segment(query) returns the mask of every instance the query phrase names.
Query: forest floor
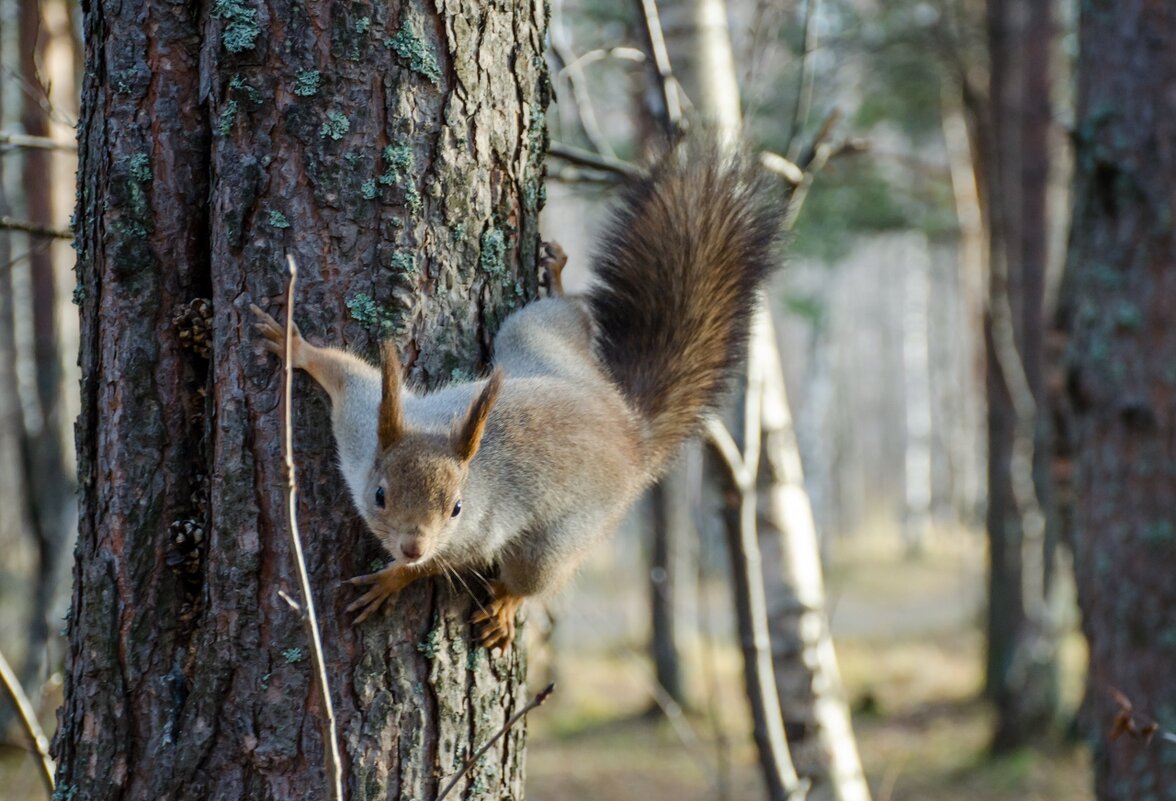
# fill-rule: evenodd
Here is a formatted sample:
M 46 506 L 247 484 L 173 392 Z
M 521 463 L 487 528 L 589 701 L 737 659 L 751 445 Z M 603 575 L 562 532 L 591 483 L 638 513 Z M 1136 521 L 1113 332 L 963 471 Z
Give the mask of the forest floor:
M 1082 745 L 1064 742 L 1061 723 L 1054 741 L 993 760 L 987 754 L 993 714 L 980 699 L 983 675 L 982 603 L 985 556 L 981 539 L 957 533 L 949 539 L 934 541 L 920 560 L 904 559 L 895 538 L 874 542 L 853 540 L 851 550 L 831 554 L 828 585 L 838 657 L 854 716 L 854 729 L 874 801 L 1037 801 L 1086 801 L 1093 798 L 1088 752 Z M 620 801 L 687 801 L 724 798 L 739 801 L 763 797 L 740 680 L 740 658 L 726 633 L 697 660 L 686 660 L 697 706 L 675 729 L 661 713 L 650 714 L 652 678 L 644 659 L 632 646 L 617 641 L 609 649 L 560 647 L 555 670 L 535 664 L 536 683 L 552 672 L 560 682 L 554 700 L 531 716 L 527 771 L 529 801 Z M 1085 657 L 1081 638 L 1072 631 L 1063 650 L 1062 695 L 1067 714 L 1072 714 L 1080 697 Z M 597 597 L 571 599 L 565 605 L 574 606 L 599 600 L 589 573 L 581 593 Z M 721 768 L 715 728 L 727 744 Z

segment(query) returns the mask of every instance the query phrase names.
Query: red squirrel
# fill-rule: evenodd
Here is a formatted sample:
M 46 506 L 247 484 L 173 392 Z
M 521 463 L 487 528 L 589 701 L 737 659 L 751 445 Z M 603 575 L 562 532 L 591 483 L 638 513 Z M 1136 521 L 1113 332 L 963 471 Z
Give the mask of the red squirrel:
M 350 580 L 367 591 L 348 608 L 360 623 L 411 582 L 443 571 L 496 570 L 488 602 L 474 617 L 483 646 L 503 648 L 514 638 L 516 612 L 525 598 L 553 592 L 571 577 L 591 547 L 613 529 L 641 492 L 661 475 L 678 447 L 696 432 L 723 395 L 729 376 L 742 358 L 759 288 L 772 267 L 782 208 L 772 197 L 763 177 L 742 158 L 702 139 L 672 148 L 640 178 L 628 180 L 600 243 L 594 265 L 595 282 L 584 295 L 562 295 L 558 261 L 549 269 L 549 295 L 509 315 L 496 336 L 491 376 L 421 394 L 403 385 L 396 348 L 385 343 L 379 369 L 340 349 L 314 346 L 293 330 L 292 365 L 307 371 L 329 394 L 341 467 L 356 508 L 393 560 L 383 570 Z M 272 352 L 283 353 L 284 328 L 254 305 L 263 344 Z

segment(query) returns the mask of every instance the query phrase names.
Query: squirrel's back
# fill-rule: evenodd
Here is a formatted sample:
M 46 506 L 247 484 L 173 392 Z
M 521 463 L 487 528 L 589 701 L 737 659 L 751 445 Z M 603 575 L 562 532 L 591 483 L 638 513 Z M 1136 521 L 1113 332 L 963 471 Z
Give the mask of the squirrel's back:
M 664 156 L 644 178 L 627 183 L 602 239 L 594 265 L 597 278 L 589 294 L 599 356 L 631 405 L 648 424 L 646 467 L 651 478 L 659 474 L 678 446 L 697 431 L 704 415 L 720 401 L 734 367 L 742 361 L 759 287 L 775 264 L 775 248 L 784 209 L 772 196 L 766 178 L 739 156 L 706 139 L 687 141 Z

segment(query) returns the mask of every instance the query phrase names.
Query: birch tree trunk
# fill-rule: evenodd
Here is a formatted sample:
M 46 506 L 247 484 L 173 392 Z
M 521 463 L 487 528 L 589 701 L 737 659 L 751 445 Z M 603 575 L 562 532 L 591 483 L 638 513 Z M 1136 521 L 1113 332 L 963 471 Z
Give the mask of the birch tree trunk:
M 546 20 L 542 3 L 490 7 L 461 0 L 348 5 L 310 0 L 219 0 L 201 8 L 150 0 L 145 3 L 93 3 L 85 8 L 86 70 L 79 144 L 78 269 L 82 322 L 82 411 L 77 427 L 81 511 L 64 706 L 54 747 L 61 797 L 88 799 L 320 799 L 326 797 L 320 724 L 301 621 L 278 594 L 297 586 L 285 533 L 279 422 L 280 365 L 259 347 L 248 317 L 251 301 L 277 313 L 285 281 L 284 254 L 295 254 L 302 269 L 294 315 L 307 338 L 375 355 L 379 339 L 393 337 L 415 380 L 427 386 L 473 375 L 485 364 L 495 330 L 507 312 L 534 296 L 547 86 L 542 50 Z M 300 524 L 324 638 L 328 675 L 342 743 L 345 797 L 427 799 L 524 703 L 525 656 L 518 646 L 494 657 L 471 642 L 469 592 L 442 582 L 419 582 L 360 627 L 343 612 L 355 593 L 340 582 L 386 559 L 354 513 L 334 458 L 327 397 L 308 377 L 299 375 L 293 402 Z M 452 796 L 522 797 L 525 732 L 519 724 L 473 767 Z
M 747 377 L 734 393 L 736 409 L 753 409 L 758 418 L 753 424 L 744 418 L 734 433 L 746 453 L 763 454 L 750 468 L 758 478 L 742 491 L 756 494 L 756 498 L 741 498 L 731 492 L 733 505 L 728 511 L 729 543 L 739 542 L 735 530 L 748 524 L 738 507 L 748 502 L 756 509 L 753 524 L 758 547 L 749 567 L 761 572 L 775 686 L 770 694 L 779 703 L 792 763 L 800 777 L 810 782 L 810 799 L 866 800 L 870 796 L 857 753 L 825 612 L 822 572 L 811 504 L 804 486 L 798 445 L 791 421 L 775 332 L 770 313 L 764 305 L 752 327 Z M 691 76 L 696 107 L 731 142 L 738 140 L 741 123 L 740 96 L 728 29 L 726 4 L 719 0 L 696 0 L 675 4 L 678 24 L 693 33 L 683 39 L 693 45 Z M 771 738 L 766 731 L 757 735 L 762 762 L 766 762 Z M 745 641 L 756 636 L 756 627 L 740 620 L 740 635 Z M 747 448 L 744 434 L 761 438 L 755 447 Z M 750 665 L 746 671 L 750 685 L 755 681 Z M 747 403 L 748 393 L 759 393 L 753 403 Z
M 1059 313 L 1069 339 L 1064 353 L 1067 449 L 1072 459 L 1070 505 L 1077 586 L 1090 655 L 1087 704 L 1089 735 L 1093 742 L 1097 797 L 1103 801 L 1170 797 L 1176 784 L 1176 744 L 1161 734 L 1148 742 L 1142 735 L 1154 720 L 1170 734 L 1176 727 L 1176 687 L 1172 669 L 1176 655 L 1176 393 L 1176 235 L 1173 230 L 1173 186 L 1176 181 L 1176 107 L 1171 98 L 1176 79 L 1176 17 L 1170 4 L 1126 0 L 1108 9 L 1083 4 L 1080 13 L 1073 220 Z M 1116 691 L 1132 706 L 1128 712 Z

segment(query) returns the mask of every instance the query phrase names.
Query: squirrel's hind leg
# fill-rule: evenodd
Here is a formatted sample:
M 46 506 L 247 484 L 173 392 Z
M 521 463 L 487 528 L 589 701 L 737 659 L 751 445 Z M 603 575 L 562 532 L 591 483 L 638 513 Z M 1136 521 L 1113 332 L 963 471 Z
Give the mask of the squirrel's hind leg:
M 478 627 L 478 638 L 481 644 L 488 649 L 506 649 L 514 639 L 516 631 L 515 620 L 518 610 L 526 598 L 511 592 L 503 582 L 492 579 L 489 583 L 491 597 L 487 605 L 474 614 L 471 619 L 473 624 Z
M 543 242 L 539 261 L 540 271 L 540 283 L 546 290 L 548 297 L 559 297 L 564 295 L 562 283 L 562 272 L 568 261 L 568 257 L 560 245 L 555 242 Z

